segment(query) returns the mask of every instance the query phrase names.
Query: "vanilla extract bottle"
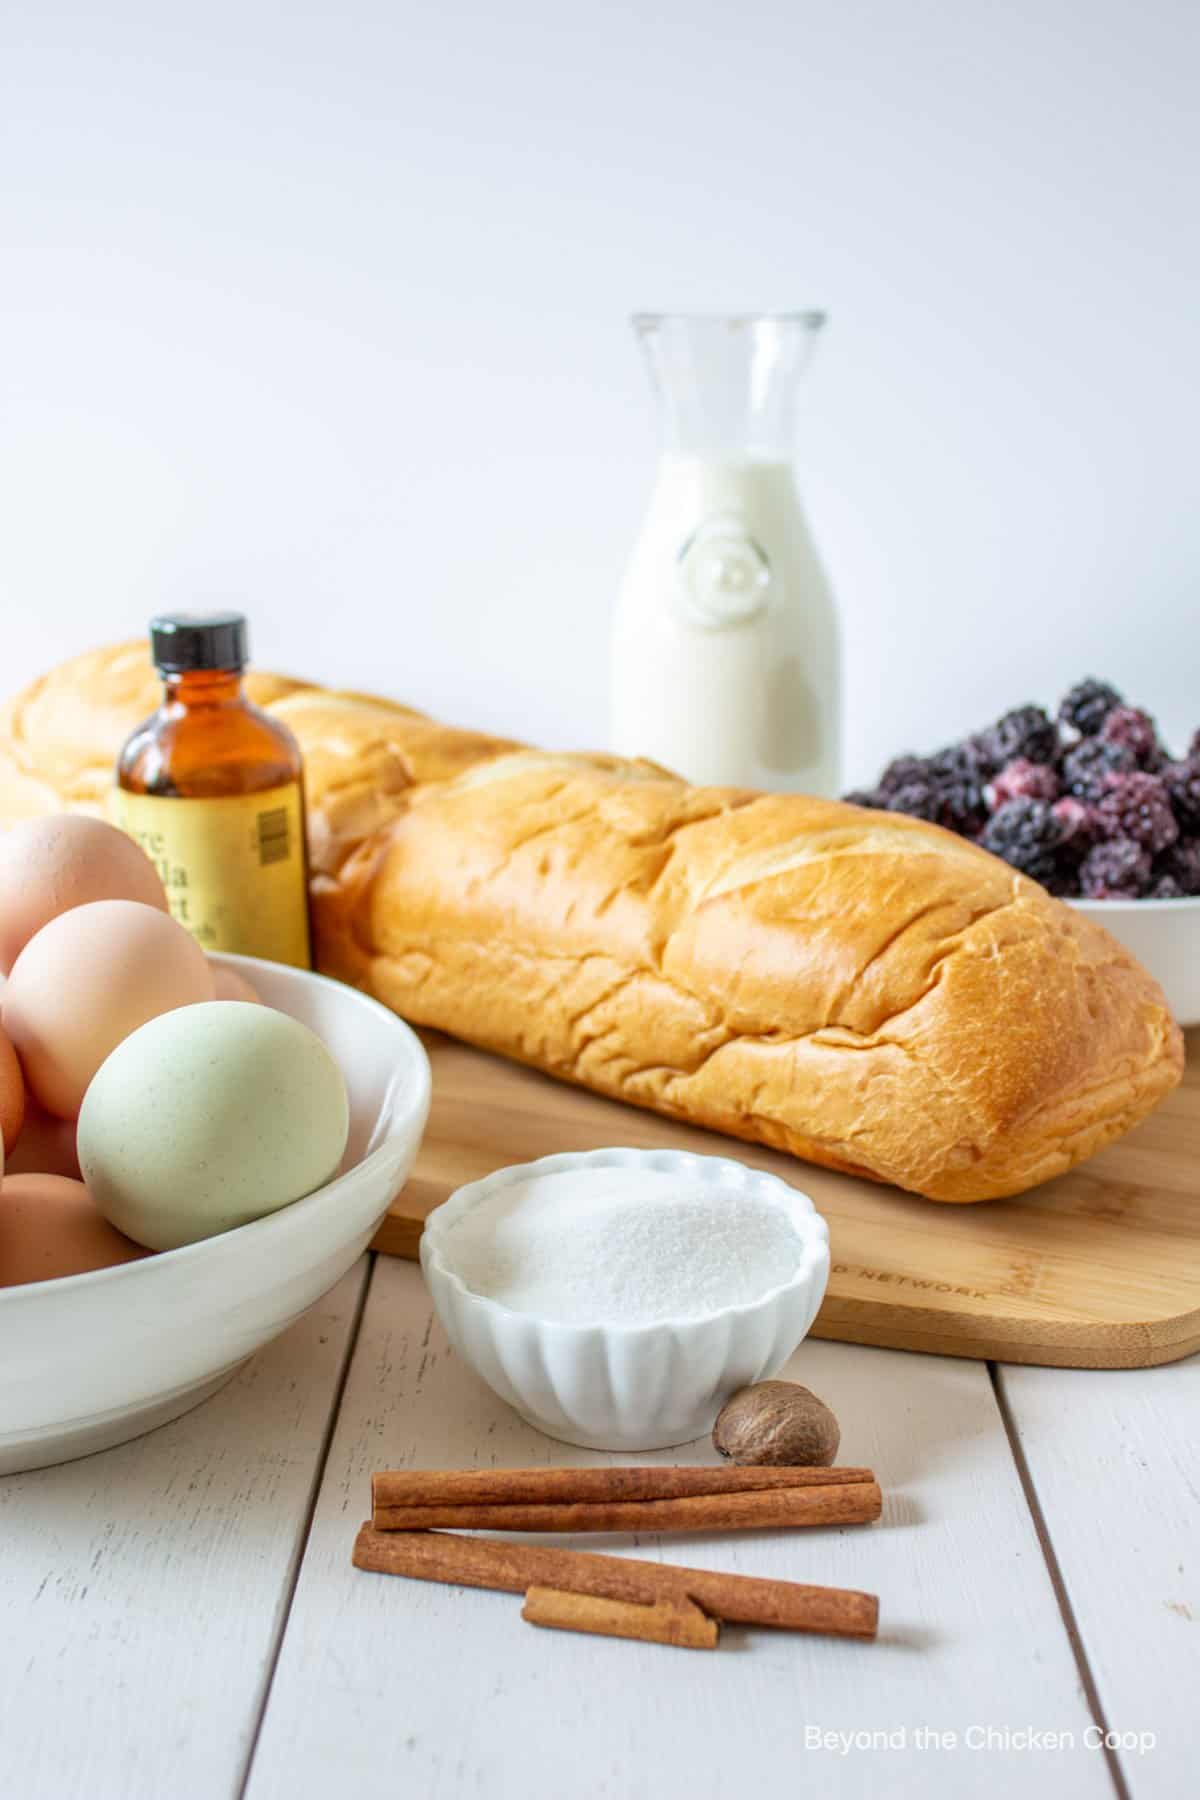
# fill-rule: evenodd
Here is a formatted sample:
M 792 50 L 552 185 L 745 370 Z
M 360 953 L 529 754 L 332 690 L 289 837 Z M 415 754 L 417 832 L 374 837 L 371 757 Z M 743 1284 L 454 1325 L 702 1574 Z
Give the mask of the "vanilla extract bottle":
M 116 822 L 146 850 L 162 878 L 172 913 L 207 951 L 237 952 L 303 967 L 311 967 L 302 765 L 300 749 L 288 729 L 253 705 L 243 691 L 242 676 L 248 657 L 247 620 L 237 612 L 206 615 L 167 614 L 150 621 L 151 651 L 164 683 L 163 703 L 128 739 L 117 762 Z

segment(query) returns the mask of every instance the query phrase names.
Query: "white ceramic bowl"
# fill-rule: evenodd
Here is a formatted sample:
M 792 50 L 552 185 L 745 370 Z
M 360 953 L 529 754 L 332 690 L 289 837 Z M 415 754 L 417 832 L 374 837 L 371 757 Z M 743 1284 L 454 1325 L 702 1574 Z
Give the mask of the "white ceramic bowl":
M 429 1062 L 415 1034 L 386 1008 L 355 990 L 308 972 L 244 957 L 223 956 L 213 959 L 246 975 L 264 999 L 316 1030 L 336 1057 L 347 1080 L 352 1121 L 342 1171 L 325 1187 L 274 1214 L 216 1237 L 112 1269 L 0 1290 L 0 1474 L 44 1466 L 113 1446 L 176 1417 L 212 1394 L 251 1354 L 273 1338 L 333 1285 L 363 1251 L 412 1167 L 428 1113 L 431 1085 Z
M 1159 983 L 1176 1018 L 1183 1027 L 1200 1024 L 1200 897 L 1165 900 L 1071 900 L 1070 905 L 1107 928 Z
M 484 1380 L 528 1422 L 550 1437 L 587 1448 L 637 1453 L 692 1441 L 708 1433 L 723 1402 L 742 1386 L 777 1373 L 807 1333 L 822 1301 L 829 1273 L 828 1230 L 808 1196 L 776 1178 L 732 1160 L 671 1151 L 612 1148 L 586 1153 L 553 1155 L 525 1165 L 511 1166 L 458 1190 L 426 1220 L 420 1259 L 438 1316 L 453 1346 Z M 575 1325 L 537 1319 L 469 1290 L 454 1270 L 451 1228 L 457 1218 L 501 1188 L 530 1176 L 599 1167 L 678 1171 L 692 1181 L 732 1186 L 785 1207 L 802 1243 L 801 1262 L 795 1274 L 757 1300 L 707 1315 L 640 1326 Z

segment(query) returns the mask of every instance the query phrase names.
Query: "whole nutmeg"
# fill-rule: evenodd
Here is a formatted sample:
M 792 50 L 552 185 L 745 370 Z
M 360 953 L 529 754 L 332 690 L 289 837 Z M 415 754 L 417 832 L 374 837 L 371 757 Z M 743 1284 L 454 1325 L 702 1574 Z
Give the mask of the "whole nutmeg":
M 829 1407 L 803 1385 L 770 1379 L 744 1388 L 727 1400 L 713 1427 L 713 1442 L 720 1455 L 740 1465 L 830 1466 L 835 1461 L 840 1443 L 840 1427 Z

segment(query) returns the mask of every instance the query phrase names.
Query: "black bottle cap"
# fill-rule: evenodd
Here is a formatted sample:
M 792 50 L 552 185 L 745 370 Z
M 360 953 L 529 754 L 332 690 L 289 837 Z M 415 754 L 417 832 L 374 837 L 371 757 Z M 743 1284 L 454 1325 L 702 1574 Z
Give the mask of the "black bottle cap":
M 173 613 L 157 616 L 150 621 L 150 638 L 153 662 L 161 672 L 168 674 L 199 670 L 241 670 L 248 660 L 248 636 L 245 616 L 235 612 L 218 612 L 210 614 Z

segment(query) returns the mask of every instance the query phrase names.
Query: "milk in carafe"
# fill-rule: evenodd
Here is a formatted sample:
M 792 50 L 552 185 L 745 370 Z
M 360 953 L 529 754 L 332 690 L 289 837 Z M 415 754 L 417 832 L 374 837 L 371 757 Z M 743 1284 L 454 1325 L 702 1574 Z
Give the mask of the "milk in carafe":
M 663 402 L 667 441 L 648 510 L 622 586 L 612 637 L 611 694 L 612 747 L 621 754 L 649 757 L 696 782 L 833 794 L 839 785 L 840 695 L 838 631 L 834 602 L 799 502 L 790 457 L 795 384 L 820 316 L 800 315 L 705 320 L 641 314 L 635 321 Z

